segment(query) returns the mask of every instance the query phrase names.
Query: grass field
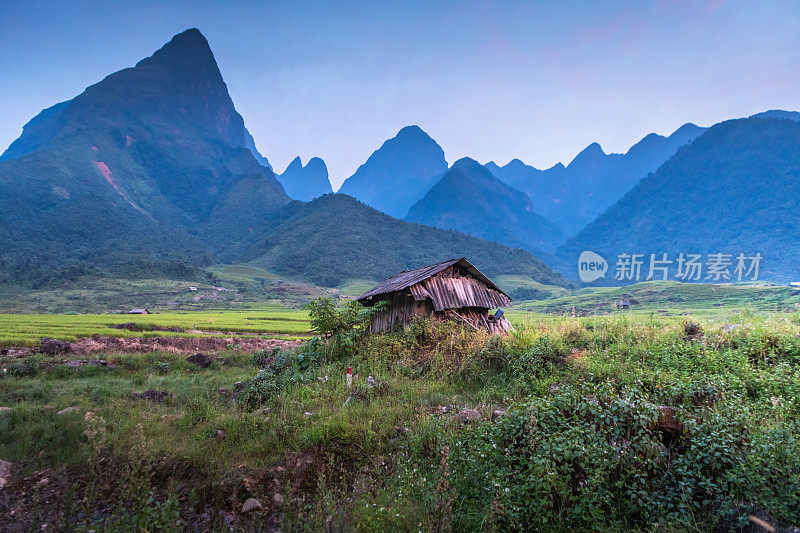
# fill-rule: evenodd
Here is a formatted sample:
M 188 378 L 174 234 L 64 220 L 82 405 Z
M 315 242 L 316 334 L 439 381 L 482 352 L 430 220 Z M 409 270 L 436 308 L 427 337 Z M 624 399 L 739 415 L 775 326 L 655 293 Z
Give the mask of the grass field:
M 269 338 L 306 338 L 311 335 L 307 311 L 270 307 L 260 310 L 201 312 L 168 312 L 145 315 L 115 314 L 101 315 L 43 314 L 0 314 L 0 346 L 37 346 L 43 337 L 72 341 L 97 334 L 118 337 L 152 337 L 157 336 L 188 337 L 224 336 L 232 333 L 243 336 L 250 335 Z M 140 331 L 112 328 L 122 323 L 134 323 Z M 153 331 L 153 327 L 178 328 L 182 332 L 162 331 Z
M 173 353 L 102 354 L 114 367 L 65 368 L 62 358 L 43 355 L 0 359 L 0 451 L 0 457 L 13 465 L 10 485 L 0 492 L 0 528 L 39 529 L 43 523 L 62 530 L 144 531 L 203 530 L 425 531 L 536 530 L 691 531 L 728 530 L 751 526 L 750 516 L 785 527 L 800 525 L 800 314 L 749 312 L 698 320 L 699 332 L 687 338 L 686 318 L 637 315 L 577 318 L 529 314 L 517 321 L 517 332 L 509 338 L 491 338 L 453 326 L 418 325 L 401 334 L 364 337 L 353 344 L 308 345 L 279 355 L 226 351 L 204 369 Z M 234 328 L 254 316 L 278 322 L 287 315 L 265 311 L 262 315 L 194 314 L 141 317 L 176 324 Z M 252 496 L 265 510 L 243 515 L 243 503 Z M 354 368 L 354 389 L 346 388 L 345 367 Z M 155 401 L 141 395 L 146 391 L 160 391 Z
M 694 313 L 720 310 L 724 312 L 752 310 L 765 311 L 797 311 L 800 304 L 800 292 L 790 287 L 765 284 L 725 284 L 721 285 L 652 281 L 621 287 L 608 287 L 586 288 L 554 298 L 536 301 L 525 301 L 513 302 L 512 307 L 516 310 L 546 313 L 571 314 L 573 309 L 579 315 L 604 314 L 617 311 L 614 303 L 625 297 L 639 302 L 631 306 L 631 311 L 655 311 L 662 310 L 673 313 Z
M 61 313 L 68 312 L 91 313 L 124 313 L 133 308 L 152 308 L 160 310 L 218 310 L 260 308 L 264 306 L 298 308 L 315 298 L 335 295 L 336 289 L 321 288 L 302 281 L 283 278 L 264 270 L 242 265 L 228 265 L 208 269 L 197 279 L 127 279 L 105 278 L 67 282 L 55 288 L 34 290 L 18 287 L 0 286 L 0 313 Z

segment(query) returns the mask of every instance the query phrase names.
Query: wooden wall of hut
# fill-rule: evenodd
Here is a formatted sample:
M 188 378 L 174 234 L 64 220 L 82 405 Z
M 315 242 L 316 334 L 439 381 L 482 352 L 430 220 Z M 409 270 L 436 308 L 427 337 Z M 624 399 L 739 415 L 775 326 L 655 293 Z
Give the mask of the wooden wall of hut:
M 391 305 L 387 311 L 380 313 L 374 318 L 370 327 L 370 331 L 374 333 L 386 332 L 391 330 L 400 325 L 405 325 L 411 322 L 414 318 L 429 316 L 433 314 L 433 306 L 430 300 L 416 301 L 408 290 L 403 292 L 392 293 L 390 301 Z

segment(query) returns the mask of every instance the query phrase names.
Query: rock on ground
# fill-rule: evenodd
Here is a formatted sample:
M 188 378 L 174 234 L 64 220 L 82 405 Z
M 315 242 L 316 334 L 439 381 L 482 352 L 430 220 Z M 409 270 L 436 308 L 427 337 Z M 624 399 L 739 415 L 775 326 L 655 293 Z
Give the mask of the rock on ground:
M 492 422 L 496 422 L 501 418 L 507 415 L 507 411 L 500 409 L 492 411 Z
M 474 409 L 463 409 L 459 414 L 460 419 L 464 422 L 475 422 L 480 420 L 481 416 L 480 412 Z
M 67 341 L 63 341 L 44 337 L 41 342 L 40 349 L 42 353 L 51 354 L 51 355 L 68 353 L 71 349 L 71 343 Z
M 164 391 L 152 390 L 148 390 L 140 394 L 140 398 L 157 403 L 162 403 L 167 400 L 172 398 L 172 394 L 168 392 Z
M 722 330 L 721 331 L 725 333 L 730 333 L 736 330 L 737 329 L 742 328 L 745 326 L 741 324 L 729 324 L 720 329 Z
M 187 361 L 196 365 L 202 368 L 206 368 L 211 365 L 212 359 L 208 356 L 201 353 L 196 353 L 186 358 Z
M 244 503 L 242 507 L 242 513 L 245 514 L 255 511 L 259 511 L 263 509 L 263 505 L 257 500 L 253 498 L 248 498 Z
M 9 483 L 11 476 L 11 471 L 12 463 L 8 462 L 9 461 L 0 460 L 0 490 Z

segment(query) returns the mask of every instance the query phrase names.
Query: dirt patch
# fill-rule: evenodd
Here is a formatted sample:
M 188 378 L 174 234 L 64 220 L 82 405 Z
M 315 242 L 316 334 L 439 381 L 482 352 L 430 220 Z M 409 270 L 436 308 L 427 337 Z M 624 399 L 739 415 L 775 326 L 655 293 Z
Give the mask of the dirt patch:
M 111 326 L 111 328 L 116 329 L 122 329 L 130 331 L 134 331 L 138 332 L 145 331 L 176 332 L 183 332 L 184 330 L 180 328 L 176 327 L 166 327 L 154 325 L 151 326 L 138 324 L 130 322 Z
M 168 337 L 133 338 L 123 338 L 95 335 L 91 337 L 77 339 L 72 345 L 72 353 L 83 354 L 89 354 L 97 352 L 146 352 L 157 351 L 173 353 L 221 352 L 232 348 L 247 352 L 252 351 L 274 349 L 284 350 L 293 348 L 300 345 L 303 341 L 293 341 L 274 339 L 242 338 L 238 337 L 216 338 L 207 337 L 203 338 Z

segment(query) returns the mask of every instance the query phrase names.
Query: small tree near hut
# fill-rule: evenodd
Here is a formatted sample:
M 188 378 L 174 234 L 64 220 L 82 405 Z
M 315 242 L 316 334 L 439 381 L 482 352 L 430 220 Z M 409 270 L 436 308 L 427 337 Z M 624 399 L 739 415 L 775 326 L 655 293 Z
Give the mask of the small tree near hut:
M 303 307 L 309 311 L 312 329 L 320 336 L 327 339 L 328 350 L 331 355 L 340 356 L 350 353 L 367 332 L 375 316 L 386 309 L 387 303 L 379 306 L 365 307 L 356 301 L 350 300 L 339 306 L 332 298 L 318 298 Z

